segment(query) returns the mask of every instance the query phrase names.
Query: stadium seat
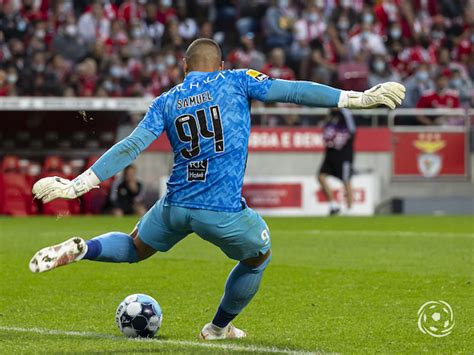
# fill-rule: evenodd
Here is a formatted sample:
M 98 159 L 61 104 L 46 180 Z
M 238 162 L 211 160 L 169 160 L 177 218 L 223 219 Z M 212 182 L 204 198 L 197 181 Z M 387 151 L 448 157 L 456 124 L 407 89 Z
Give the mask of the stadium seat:
M 41 204 L 41 208 L 42 214 L 47 215 L 67 215 L 76 214 L 80 213 L 80 200 L 70 200 L 58 199 L 45 204 Z M 65 173 L 65 165 L 63 161 L 60 157 L 54 156 L 50 156 L 45 160 L 42 173 L 40 177 L 41 178 L 52 176 L 57 176 L 68 179 L 72 177 Z
M 31 192 L 31 182 L 26 173 L 21 173 L 20 168 L 19 159 L 15 156 L 6 156 L 3 161 L 0 176 L 0 214 L 3 214 L 17 216 L 24 216 L 32 214 L 34 210 L 33 198 Z

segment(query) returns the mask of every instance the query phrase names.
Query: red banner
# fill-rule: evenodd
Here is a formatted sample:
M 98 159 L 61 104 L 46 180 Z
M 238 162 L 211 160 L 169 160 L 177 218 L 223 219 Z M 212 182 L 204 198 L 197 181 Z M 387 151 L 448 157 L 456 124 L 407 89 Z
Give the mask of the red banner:
M 324 144 L 322 130 L 318 128 L 286 128 L 282 127 L 274 128 L 252 127 L 249 143 L 249 152 L 320 152 L 324 151 Z M 389 128 L 374 128 L 360 127 L 356 134 L 355 147 L 355 151 L 364 152 L 389 152 L 391 148 L 390 137 L 391 134 Z M 163 135 L 150 146 L 149 150 L 154 151 L 170 151 L 170 145 L 166 135 Z
M 465 134 L 465 132 L 393 132 L 393 141 L 392 168 L 394 177 L 423 177 L 427 178 L 444 177 L 460 177 L 467 176 Z
M 266 183 L 262 184 L 258 183 L 251 183 L 243 185 L 242 193 L 250 207 L 255 208 L 302 208 L 302 183 Z

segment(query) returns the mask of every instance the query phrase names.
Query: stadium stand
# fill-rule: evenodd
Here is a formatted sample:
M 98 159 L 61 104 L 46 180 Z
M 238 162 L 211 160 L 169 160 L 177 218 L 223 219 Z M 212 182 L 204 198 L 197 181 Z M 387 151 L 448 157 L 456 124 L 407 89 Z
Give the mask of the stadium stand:
M 4 0 L 0 6 L 0 95 L 113 97 L 122 96 L 142 96 L 155 97 L 182 80 L 181 59 L 187 44 L 198 36 L 212 37 L 220 42 L 228 60 L 228 68 L 252 67 L 277 77 L 307 79 L 343 87 L 353 85 L 352 80 L 368 78 L 371 84 L 395 77 L 405 82 L 414 81 L 420 91 L 442 72 L 449 69 L 449 88 L 458 91 L 463 107 L 472 104 L 473 50 L 472 10 L 468 9 L 469 1 L 433 0 L 355 0 L 208 1 L 194 0 L 126 1 L 114 0 L 96 1 Z M 425 63 L 430 66 L 428 72 L 415 76 L 418 67 Z M 357 89 L 368 88 L 368 80 L 358 80 Z M 408 106 L 416 107 L 416 100 L 407 99 Z
M 474 106 L 474 57 L 473 2 L 464 0 L 261 0 L 256 1 L 208 0 L 2 0 L 0 4 L 0 97 L 118 98 L 129 97 L 151 99 L 183 80 L 182 59 L 186 46 L 197 37 L 213 38 L 221 44 L 228 68 L 253 68 L 277 78 L 311 80 L 345 89 L 362 90 L 385 81 L 400 81 L 408 88 L 404 108 L 469 108 Z M 53 214 L 100 213 L 106 204 L 111 181 L 86 196 L 79 202 L 42 206 L 31 203 L 31 186 L 40 177 L 51 173 L 51 161 L 59 162 L 55 173 L 61 176 L 73 176 L 92 164 L 94 159 L 117 140 L 120 128 L 134 126 L 141 117 L 142 110 L 95 111 L 91 106 L 85 111 L 40 110 L 18 111 L 14 107 L 2 111 L 0 122 L 0 160 L 3 164 L 0 179 L 0 214 L 24 214 L 34 213 Z M 251 123 L 264 129 L 276 126 L 299 127 L 319 125 L 323 115 L 274 115 L 265 113 L 255 113 Z M 412 114 L 394 117 L 393 123 L 407 125 L 462 125 L 463 119 L 448 117 L 449 121 Z M 390 124 L 385 113 L 371 116 L 362 113 L 356 118 L 361 126 L 385 126 Z M 5 172 L 4 167 L 12 163 L 14 158 L 17 165 L 14 171 Z M 7 194 L 14 194 L 22 198 L 8 198 Z

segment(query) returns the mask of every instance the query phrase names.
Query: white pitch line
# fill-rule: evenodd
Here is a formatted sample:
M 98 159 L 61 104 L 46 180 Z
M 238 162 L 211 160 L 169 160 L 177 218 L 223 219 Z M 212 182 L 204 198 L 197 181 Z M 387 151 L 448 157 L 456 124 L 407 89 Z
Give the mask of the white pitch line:
M 474 237 L 474 233 L 457 233 L 445 232 L 447 233 L 439 232 L 425 232 L 403 231 L 393 231 L 371 230 L 319 230 L 315 229 L 307 230 L 294 230 L 270 229 L 271 232 L 285 234 L 315 234 L 348 235 L 352 235 L 356 236 L 361 235 L 372 236 L 391 236 L 414 237 L 418 236 L 431 237 L 465 237 L 472 238 Z
M 0 330 L 15 332 L 32 333 L 46 335 L 60 335 L 90 338 L 118 340 L 124 340 L 140 342 L 150 342 L 160 344 L 165 344 L 181 346 L 196 347 L 219 350 L 238 351 L 261 353 L 271 353 L 288 354 L 301 355 L 318 354 L 314 352 L 286 349 L 274 347 L 265 347 L 250 345 L 241 345 L 203 342 L 180 340 L 138 338 L 127 338 L 119 336 L 89 332 L 68 331 L 40 328 L 26 328 L 16 327 L 0 326 Z

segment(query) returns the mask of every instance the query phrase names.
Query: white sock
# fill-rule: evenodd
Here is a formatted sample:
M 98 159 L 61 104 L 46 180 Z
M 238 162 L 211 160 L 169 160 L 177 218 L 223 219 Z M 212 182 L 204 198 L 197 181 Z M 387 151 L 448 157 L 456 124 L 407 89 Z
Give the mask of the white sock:
M 337 203 L 334 201 L 333 200 L 329 201 L 330 210 L 331 209 L 337 209 L 339 207 Z

